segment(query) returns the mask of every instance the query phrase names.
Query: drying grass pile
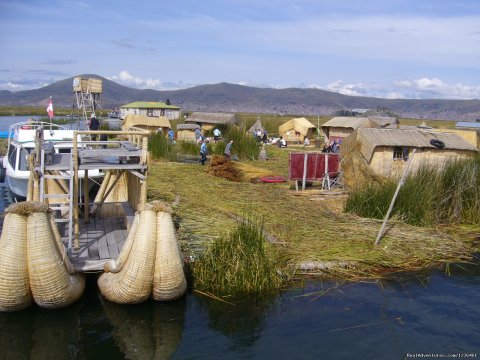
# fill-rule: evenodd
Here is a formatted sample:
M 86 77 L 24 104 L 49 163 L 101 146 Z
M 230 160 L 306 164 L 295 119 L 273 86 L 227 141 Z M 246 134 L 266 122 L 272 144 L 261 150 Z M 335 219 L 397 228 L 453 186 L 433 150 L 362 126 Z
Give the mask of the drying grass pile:
M 195 262 L 193 270 L 195 289 L 213 294 L 217 296 L 232 296 L 237 297 L 247 294 L 264 294 L 271 293 L 279 289 L 282 284 L 282 278 L 277 268 L 277 261 L 274 256 L 275 252 L 270 247 L 263 234 L 263 226 L 255 221 L 243 219 L 232 232 L 212 242 L 205 252 Z
M 441 170 L 426 167 L 420 168 L 418 172 L 409 176 L 400 191 L 391 214 L 412 225 L 423 226 L 458 223 L 480 225 L 480 155 L 472 159 L 460 160 L 448 164 Z M 398 183 L 391 181 L 370 184 L 356 190 L 348 198 L 345 207 L 346 211 L 365 217 L 381 219 L 385 216 Z
M 243 181 L 244 177 L 242 171 L 238 169 L 233 161 L 227 159 L 223 156 L 217 155 L 213 155 L 206 170 L 210 174 L 214 176 L 223 178 L 232 181 L 239 182 Z

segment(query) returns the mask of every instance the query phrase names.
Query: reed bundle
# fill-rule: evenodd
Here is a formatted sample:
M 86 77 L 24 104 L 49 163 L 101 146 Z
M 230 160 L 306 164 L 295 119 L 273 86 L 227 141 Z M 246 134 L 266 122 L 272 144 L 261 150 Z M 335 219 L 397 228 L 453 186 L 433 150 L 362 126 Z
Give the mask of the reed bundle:
M 26 238 L 27 236 L 27 216 L 10 212 L 6 214 L 3 226 L 3 229 L 0 240 L 0 311 L 12 311 L 21 310 L 30 306 L 33 302 L 33 298 L 31 293 L 28 275 Z
M 31 290 L 36 303 L 41 307 L 50 308 L 58 308 L 67 306 L 78 300 L 83 293 L 85 285 L 85 278 L 81 275 L 70 275 L 64 263 L 66 259 L 58 251 L 56 240 L 52 228 L 52 224 L 46 212 L 37 212 L 30 215 L 27 220 L 27 241 L 28 267 Z
M 185 293 L 187 284 L 183 268 L 183 258 L 180 251 L 170 210 L 166 205 L 160 202 L 153 202 L 146 205 L 142 211 L 137 212 L 133 225 L 129 233 L 124 246 L 117 260 L 110 260 L 105 267 L 105 272 L 98 280 L 98 284 L 102 293 L 108 300 L 121 304 L 143 302 L 151 296 L 156 300 L 173 300 L 179 298 Z

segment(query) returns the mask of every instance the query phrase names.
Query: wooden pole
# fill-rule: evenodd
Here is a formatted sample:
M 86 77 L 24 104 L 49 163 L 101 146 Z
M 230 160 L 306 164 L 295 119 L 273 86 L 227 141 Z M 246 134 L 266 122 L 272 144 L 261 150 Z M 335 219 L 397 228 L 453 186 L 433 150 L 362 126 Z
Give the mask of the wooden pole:
M 302 191 L 305 190 L 306 184 L 307 169 L 307 165 L 308 153 L 305 153 L 304 160 L 304 167 L 302 183 Z
M 410 169 L 414 155 L 415 154 L 417 149 L 413 149 L 412 153 L 408 160 L 407 165 L 398 184 L 398 185 L 392 199 L 388 210 L 376 239 L 375 244 L 377 246 L 379 242 L 383 235 L 386 224 L 390 216 L 390 214 L 392 210 L 396 199 L 401 188 L 404 184 L 406 177 Z
M 84 193 L 84 221 L 85 223 L 89 223 L 89 193 L 88 195 L 89 186 L 88 181 L 89 183 L 88 176 L 88 170 L 84 170 L 84 177 L 83 181 Z

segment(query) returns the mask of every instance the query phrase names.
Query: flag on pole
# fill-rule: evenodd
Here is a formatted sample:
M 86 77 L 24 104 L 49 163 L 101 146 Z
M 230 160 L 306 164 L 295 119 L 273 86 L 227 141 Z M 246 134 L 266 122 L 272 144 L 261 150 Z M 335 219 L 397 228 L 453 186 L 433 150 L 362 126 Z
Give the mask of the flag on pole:
M 52 119 L 54 117 L 54 113 L 53 106 L 52 97 L 50 97 L 48 106 L 46 110 L 47 110 L 49 118 Z

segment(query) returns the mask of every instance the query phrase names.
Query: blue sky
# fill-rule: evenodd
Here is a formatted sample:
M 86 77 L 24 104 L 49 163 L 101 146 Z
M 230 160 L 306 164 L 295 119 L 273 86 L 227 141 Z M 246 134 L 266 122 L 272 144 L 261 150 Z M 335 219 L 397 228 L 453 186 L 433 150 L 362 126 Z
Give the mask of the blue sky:
M 37 88 L 68 77 L 88 73 L 97 74 L 131 87 L 171 90 L 197 85 L 225 82 L 262 87 L 314 87 L 350 95 L 396 98 L 436 98 L 469 99 L 480 98 L 480 0 L 268 0 L 225 0 L 127 1 L 123 0 L 89 1 L 52 0 L 48 1 L 26 0 L 20 1 L 0 0 L 0 90 L 16 91 Z

